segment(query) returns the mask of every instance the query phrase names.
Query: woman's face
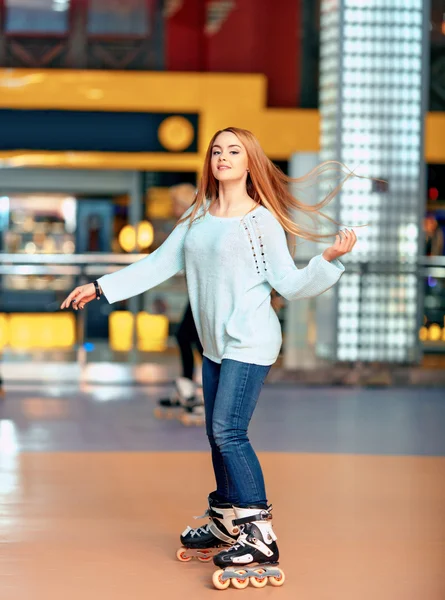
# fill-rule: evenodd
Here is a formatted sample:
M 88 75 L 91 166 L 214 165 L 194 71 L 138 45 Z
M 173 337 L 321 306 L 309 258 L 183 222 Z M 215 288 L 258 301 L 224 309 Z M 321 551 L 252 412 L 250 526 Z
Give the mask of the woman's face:
M 212 173 L 216 179 L 222 182 L 241 180 L 243 178 L 247 178 L 248 160 L 246 149 L 236 135 L 231 132 L 222 132 L 217 137 L 214 142 L 212 149 L 211 162 Z

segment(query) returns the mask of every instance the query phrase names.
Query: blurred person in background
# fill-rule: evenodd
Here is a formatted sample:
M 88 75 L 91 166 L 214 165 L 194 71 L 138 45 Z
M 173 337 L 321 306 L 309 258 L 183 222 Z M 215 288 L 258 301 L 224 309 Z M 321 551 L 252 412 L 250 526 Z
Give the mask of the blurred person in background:
M 207 151 L 202 177 L 194 204 L 188 209 L 164 244 L 149 256 L 119 271 L 77 288 L 63 301 L 62 309 L 73 305 L 76 310 L 103 294 L 112 303 L 140 294 L 185 269 L 191 307 L 204 351 L 203 382 L 207 434 L 209 439 L 217 489 L 209 495 L 208 523 L 203 527 L 187 528 L 181 536 L 183 548 L 178 551 L 178 558 L 185 560 L 203 550 L 216 549 L 213 562 L 227 571 L 215 571 L 213 578 L 214 586 L 221 589 L 237 578 L 236 570 L 255 563 L 258 583 L 271 576 L 276 586 L 284 582 L 284 574 L 277 567 L 279 553 L 261 466 L 248 438 L 247 430 L 265 379 L 280 350 L 282 340 L 280 323 L 271 305 L 271 290 L 275 290 L 287 300 L 314 297 L 324 292 L 338 282 L 345 269 L 337 258 L 351 251 L 356 242 L 355 232 L 348 230 L 339 231 L 324 253 L 313 258 L 305 268 L 298 269 L 288 248 L 286 234 L 316 241 L 325 241 L 334 235 L 312 233 L 292 220 L 293 211 L 322 216 L 321 210 L 335 195 L 351 173 L 323 200 L 311 207 L 290 194 L 288 182 L 305 184 L 320 177 L 330 168 L 338 169 L 338 163 L 324 163 L 304 177 L 294 180 L 287 177 L 267 158 L 258 141 L 251 132 L 237 128 L 227 128 L 214 134 Z
M 160 399 L 158 403 L 158 407 L 155 411 L 155 415 L 161 418 L 165 416 L 172 416 L 172 411 L 180 410 L 186 410 L 189 418 L 195 417 L 199 419 L 202 418 L 202 407 L 203 403 L 202 392 L 194 382 L 195 372 L 194 348 L 196 348 L 202 357 L 203 350 L 194 321 L 190 302 L 188 302 L 176 334 L 176 339 L 180 350 L 182 374 L 175 382 L 175 393 L 173 397 Z M 177 221 L 193 203 L 196 196 L 196 187 L 188 183 L 184 183 L 170 187 L 170 194 L 172 205 L 172 213 Z M 198 381 L 203 378 L 197 377 Z
M 444 234 L 437 220 L 433 214 L 427 214 L 424 220 L 425 244 L 425 252 L 427 256 L 442 256 L 444 252 Z

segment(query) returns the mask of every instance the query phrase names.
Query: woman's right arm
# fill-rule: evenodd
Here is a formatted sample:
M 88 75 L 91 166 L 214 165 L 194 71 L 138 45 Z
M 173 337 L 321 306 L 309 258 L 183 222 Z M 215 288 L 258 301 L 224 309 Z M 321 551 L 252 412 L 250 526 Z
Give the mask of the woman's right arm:
M 155 251 L 144 258 L 116 272 L 101 277 L 98 281 L 104 295 L 111 304 L 140 294 L 158 285 L 184 269 L 184 242 L 188 227 L 188 221 L 177 226 L 161 246 Z
M 185 221 L 176 226 L 172 233 L 158 249 L 144 258 L 130 265 L 111 274 L 105 275 L 97 280 L 102 291 L 109 303 L 121 301 L 142 293 L 158 285 L 184 269 L 185 264 L 184 257 L 184 242 L 189 225 L 189 221 Z M 71 293 L 60 307 L 68 308 L 72 300 L 74 305 L 81 306 L 95 298 L 93 283 L 78 287 Z

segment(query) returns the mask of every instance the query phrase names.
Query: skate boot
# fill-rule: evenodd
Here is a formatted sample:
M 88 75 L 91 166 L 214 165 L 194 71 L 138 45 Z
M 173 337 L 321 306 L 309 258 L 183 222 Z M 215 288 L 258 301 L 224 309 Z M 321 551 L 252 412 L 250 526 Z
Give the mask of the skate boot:
M 205 424 L 205 413 L 203 393 L 202 387 L 195 386 L 195 392 L 194 396 L 188 399 L 187 403 L 183 403 L 183 412 L 181 413 L 180 420 L 183 425 L 187 426 L 194 425 L 201 426 Z
M 154 412 L 155 417 L 162 419 L 169 419 L 180 418 L 184 412 L 186 406 L 195 404 L 196 387 L 193 381 L 185 377 L 181 377 L 175 380 L 175 390 L 173 394 L 170 398 L 164 398 L 159 400 Z
M 241 529 L 233 524 L 235 513 L 231 504 L 219 502 L 213 498 L 211 493 L 209 497 L 209 508 L 203 516 L 198 518 L 209 517 L 209 523 L 201 527 L 195 528 L 187 527 L 180 537 L 182 546 L 177 552 L 177 558 L 182 562 L 188 562 L 194 557 L 203 562 L 208 562 L 221 548 L 230 546 L 235 543 L 239 536 Z
M 271 506 L 267 509 L 257 508 L 242 508 L 234 507 L 236 517 L 233 523 L 241 528 L 241 534 L 236 543 L 226 550 L 222 551 L 213 557 L 214 564 L 221 568 L 213 574 L 213 583 L 216 588 L 222 590 L 227 589 L 231 583 L 236 589 L 245 589 L 250 583 L 253 587 L 260 588 L 266 586 L 268 582 L 272 585 L 277 587 L 283 585 L 285 578 L 284 572 L 278 568 L 279 552 L 276 542 L 277 538 L 272 528 Z

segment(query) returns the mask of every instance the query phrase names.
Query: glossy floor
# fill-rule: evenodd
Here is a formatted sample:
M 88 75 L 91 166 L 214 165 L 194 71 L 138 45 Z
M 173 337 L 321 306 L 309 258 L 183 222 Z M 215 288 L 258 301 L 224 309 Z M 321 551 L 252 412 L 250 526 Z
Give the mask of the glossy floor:
M 180 563 L 175 560 L 179 532 L 205 509 L 205 496 L 213 485 L 205 436 L 202 428 L 185 428 L 176 421 L 157 421 L 151 416 L 157 398 L 170 392 L 166 387 L 40 387 L 26 385 L 8 389 L 0 411 L 0 599 L 5 600 L 89 599 L 208 598 L 219 593 L 211 587 L 212 564 Z M 229 590 L 223 593 L 233 596 L 314 600 L 444 600 L 445 594 L 445 394 L 443 390 L 376 390 L 308 389 L 268 386 L 264 391 L 252 424 L 251 438 L 260 454 L 272 503 L 286 581 L 284 588 Z

